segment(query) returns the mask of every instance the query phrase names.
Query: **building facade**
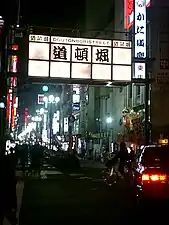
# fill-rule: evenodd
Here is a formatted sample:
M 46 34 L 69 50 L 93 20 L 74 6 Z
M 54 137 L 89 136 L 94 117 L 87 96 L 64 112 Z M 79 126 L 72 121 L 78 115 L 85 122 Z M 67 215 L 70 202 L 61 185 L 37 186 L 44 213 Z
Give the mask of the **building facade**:
M 89 87 L 89 102 L 87 106 L 87 132 L 94 134 L 94 138 L 101 139 L 105 137 L 110 141 L 119 141 L 123 137 L 126 141 L 133 142 L 140 144 L 144 142 L 145 94 L 145 87 L 144 83 L 136 83 L 132 82 L 128 85 L 119 84 L 121 85 L 105 87 Z M 147 10 L 147 54 L 146 63 L 150 81 L 148 97 L 147 101 L 148 101 L 149 125 L 149 132 L 152 140 L 158 140 L 160 133 L 167 135 L 169 131 L 168 104 L 167 104 L 169 91 L 168 86 L 168 81 L 169 77 L 168 73 L 169 57 L 168 51 L 169 47 L 168 39 L 169 31 L 168 20 L 169 5 L 167 1 L 159 2 L 159 1 L 153 0 Z M 96 2 L 87 1 L 86 8 L 86 30 L 85 35 L 88 37 L 94 37 L 106 39 L 123 40 L 132 40 L 133 46 L 133 25 L 129 29 L 125 29 L 125 19 L 124 10 L 127 0 L 118 0 L 112 1 L 108 0 L 106 1 L 97 1 L 97 14 L 95 10 Z M 105 131 L 108 136 L 104 135 Z

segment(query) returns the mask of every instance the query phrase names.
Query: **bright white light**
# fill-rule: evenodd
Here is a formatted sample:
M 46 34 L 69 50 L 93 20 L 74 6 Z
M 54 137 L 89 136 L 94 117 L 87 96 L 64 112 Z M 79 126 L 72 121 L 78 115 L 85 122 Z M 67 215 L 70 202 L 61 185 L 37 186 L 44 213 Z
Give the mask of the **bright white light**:
M 43 121 L 41 120 L 43 119 L 39 116 L 34 116 L 36 117 L 32 117 L 32 121 L 37 122 Z
M 113 119 L 110 117 L 109 116 L 106 120 L 106 123 L 109 123 L 107 124 L 112 123 Z
M 29 123 L 26 129 L 18 135 L 18 139 L 21 140 L 23 140 L 26 134 L 30 133 L 33 129 L 36 129 L 36 122 L 33 122 Z
M 56 96 L 55 101 L 57 104 L 60 100 L 60 98 L 58 97 L 57 98 Z
M 111 86 L 112 84 L 112 82 L 109 82 L 105 85 L 107 86 Z
M 49 102 L 52 103 L 54 102 L 55 98 L 53 95 L 50 95 L 48 98 Z
M 5 108 L 5 104 L 2 102 L 0 102 L 0 108 Z
M 41 108 L 40 110 L 40 114 L 43 115 L 45 112 L 44 108 Z
M 48 102 L 48 98 L 45 96 L 43 99 L 43 100 L 46 104 Z

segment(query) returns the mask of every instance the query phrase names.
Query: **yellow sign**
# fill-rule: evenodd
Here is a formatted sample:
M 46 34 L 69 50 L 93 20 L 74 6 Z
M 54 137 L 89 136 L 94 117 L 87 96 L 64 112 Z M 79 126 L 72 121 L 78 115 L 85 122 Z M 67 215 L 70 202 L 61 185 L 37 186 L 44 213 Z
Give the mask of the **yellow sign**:
M 168 139 L 159 139 L 159 144 L 164 145 L 168 145 Z

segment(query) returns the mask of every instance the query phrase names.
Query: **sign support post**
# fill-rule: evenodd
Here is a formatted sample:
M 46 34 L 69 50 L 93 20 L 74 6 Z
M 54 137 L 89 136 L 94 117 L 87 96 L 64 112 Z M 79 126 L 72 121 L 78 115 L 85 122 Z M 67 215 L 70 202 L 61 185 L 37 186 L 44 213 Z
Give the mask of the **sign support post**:
M 148 145 L 149 144 L 150 132 L 148 124 L 149 124 L 149 89 L 150 83 L 149 76 L 148 67 L 147 63 L 149 62 L 146 62 L 146 67 L 144 68 L 146 68 L 145 72 L 146 70 L 145 77 L 145 122 L 144 126 L 145 130 L 144 132 L 145 138 L 145 145 Z

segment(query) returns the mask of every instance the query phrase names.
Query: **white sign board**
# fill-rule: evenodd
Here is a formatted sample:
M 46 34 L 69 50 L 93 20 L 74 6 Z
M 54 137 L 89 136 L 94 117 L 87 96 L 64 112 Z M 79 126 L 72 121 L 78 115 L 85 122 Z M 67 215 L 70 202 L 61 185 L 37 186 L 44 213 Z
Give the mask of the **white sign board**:
M 92 39 L 78 38 L 65 37 L 37 35 L 29 35 L 29 55 L 28 76 L 39 77 L 66 78 L 64 79 L 87 79 L 111 81 L 131 81 L 131 60 L 132 56 L 131 43 L 130 41 L 121 41 L 117 40 L 113 41 L 109 40 Z
M 135 58 L 142 58 L 142 59 L 146 58 L 146 1 L 144 0 L 135 0 Z
M 134 77 L 132 78 L 141 79 L 145 79 L 145 72 L 146 74 L 145 67 L 145 63 L 135 63 L 135 70 Z
M 145 65 L 146 67 L 145 62 L 141 62 L 141 60 L 147 59 L 146 58 L 146 44 L 147 46 L 146 33 L 147 28 L 146 23 L 147 23 L 146 14 L 146 0 L 135 0 L 135 12 L 134 10 L 135 18 L 134 16 L 135 32 L 134 45 L 135 57 L 137 60 L 137 61 L 134 66 L 134 73 L 133 78 L 136 79 L 145 79 L 146 72 Z M 139 61 L 140 60 L 140 63 Z

